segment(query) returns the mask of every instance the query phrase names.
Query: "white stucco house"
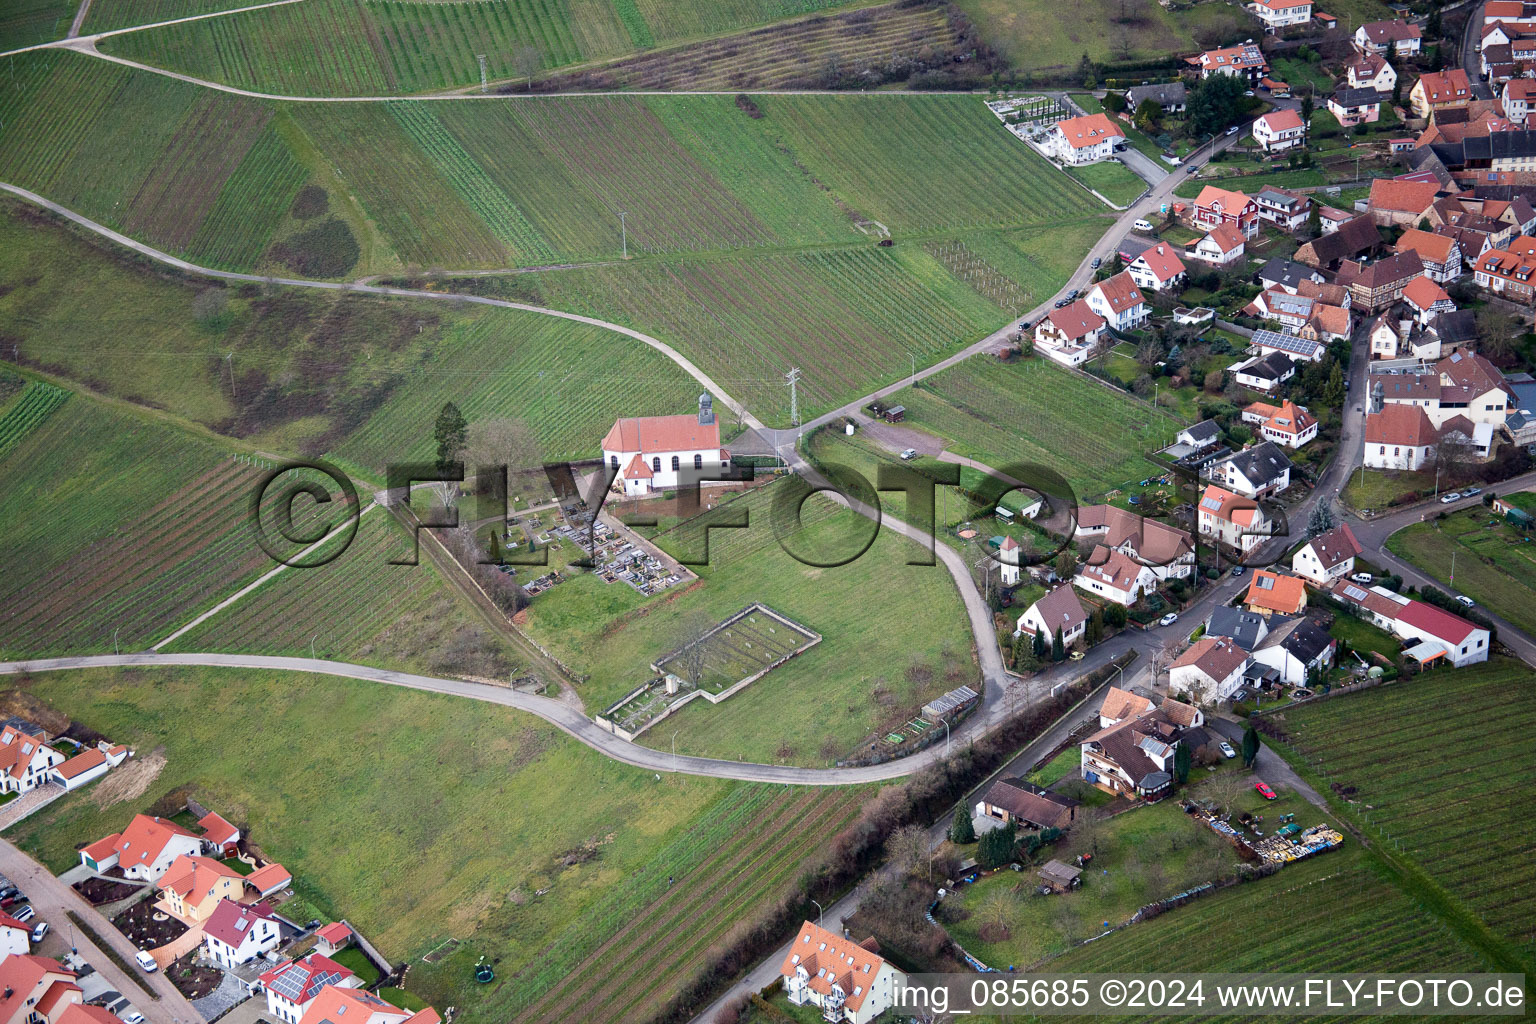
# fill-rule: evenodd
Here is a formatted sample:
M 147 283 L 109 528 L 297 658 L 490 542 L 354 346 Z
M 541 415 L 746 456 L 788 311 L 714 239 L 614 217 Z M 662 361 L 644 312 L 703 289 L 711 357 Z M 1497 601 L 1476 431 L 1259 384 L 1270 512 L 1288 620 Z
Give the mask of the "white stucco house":
M 1032 636 L 1038 631 L 1049 641 L 1060 631 L 1064 645 L 1070 647 L 1083 638 L 1089 617 L 1073 587 L 1069 585 L 1063 585 L 1048 593 L 1029 606 L 1016 622 L 1016 628 L 1021 635 Z
M 1355 559 L 1363 550 L 1348 524 L 1341 524 L 1333 529 L 1310 539 L 1292 556 L 1291 567 L 1297 575 L 1318 586 L 1326 587 L 1339 580 L 1346 578 L 1354 572 Z
M 819 1008 L 827 1021 L 867 1024 L 894 1005 L 896 989 L 904 974 L 877 953 L 850 939 L 843 938 L 807 920 L 793 942 L 780 970 L 780 979 L 789 1001 L 796 1006 L 810 1005 Z
M 618 419 L 602 441 L 603 460 L 616 475 L 613 488 L 630 498 L 677 488 L 687 471 L 714 472 L 729 469 L 730 453 L 720 446 L 719 426 L 713 411 L 711 395 L 700 395 L 698 414 Z
M 226 898 L 221 901 L 203 925 L 204 945 L 209 956 L 223 968 L 230 969 L 249 962 L 280 944 L 281 931 L 275 911 L 264 903 L 243 905 Z
M 1241 685 L 1250 656 L 1233 639 L 1226 637 L 1205 637 L 1195 643 L 1171 664 L 1169 672 L 1169 693 L 1197 705 L 1211 705 L 1230 698 Z
M 1099 162 L 1112 156 L 1116 149 L 1124 145 L 1125 139 L 1124 133 L 1106 114 L 1096 113 L 1062 120 L 1056 123 L 1046 137 L 1043 145 L 1047 152 L 1062 163 L 1075 166 Z

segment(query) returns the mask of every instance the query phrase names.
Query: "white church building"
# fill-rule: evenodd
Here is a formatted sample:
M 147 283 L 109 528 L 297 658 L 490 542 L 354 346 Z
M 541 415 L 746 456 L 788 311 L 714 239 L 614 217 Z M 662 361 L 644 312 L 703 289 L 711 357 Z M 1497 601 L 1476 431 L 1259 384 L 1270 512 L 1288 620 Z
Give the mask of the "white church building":
M 700 395 L 698 415 L 620 418 L 605 436 L 602 445 L 604 462 L 617 473 L 613 488 L 627 496 L 634 497 L 676 488 L 686 470 L 715 472 L 729 468 L 730 452 L 720 447 L 719 426 L 713 411 L 711 395 Z

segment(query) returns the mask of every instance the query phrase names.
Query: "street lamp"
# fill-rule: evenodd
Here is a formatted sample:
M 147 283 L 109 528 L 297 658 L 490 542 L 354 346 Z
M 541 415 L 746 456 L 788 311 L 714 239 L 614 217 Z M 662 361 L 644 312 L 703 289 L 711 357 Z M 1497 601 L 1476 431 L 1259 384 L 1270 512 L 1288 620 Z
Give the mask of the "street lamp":
M 824 911 L 821 904 L 813 898 L 806 897 L 814 904 L 818 907 L 818 928 L 823 926 Z

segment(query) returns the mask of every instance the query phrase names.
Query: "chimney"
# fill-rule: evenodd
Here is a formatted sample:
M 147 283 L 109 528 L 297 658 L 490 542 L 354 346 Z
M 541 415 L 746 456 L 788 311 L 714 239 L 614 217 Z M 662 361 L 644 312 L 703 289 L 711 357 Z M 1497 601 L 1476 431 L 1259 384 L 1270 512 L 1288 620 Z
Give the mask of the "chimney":
M 715 418 L 712 407 L 712 398 L 710 394 L 706 392 L 699 396 L 699 406 L 698 421 L 700 425 L 709 425 L 715 423 Z

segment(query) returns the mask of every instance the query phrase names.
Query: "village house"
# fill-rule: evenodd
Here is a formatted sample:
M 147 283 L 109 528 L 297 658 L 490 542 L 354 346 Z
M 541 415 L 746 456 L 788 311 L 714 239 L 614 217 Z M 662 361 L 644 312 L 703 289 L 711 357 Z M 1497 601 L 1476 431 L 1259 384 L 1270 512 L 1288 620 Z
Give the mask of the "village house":
M 230 899 L 222 899 L 203 923 L 204 945 L 208 956 L 225 969 L 234 969 L 277 947 L 281 938 L 281 930 L 275 911 L 265 904 L 242 905 Z
M 54 766 L 49 773 L 50 780 L 68 792 L 79 788 L 106 774 L 110 769 L 119 765 L 131 754 L 126 746 L 109 744 L 102 740 L 97 747 L 87 749 Z
M 0 958 L 13 955 L 22 955 L 30 952 L 30 928 L 23 922 L 18 921 L 8 913 L 0 910 Z
M 198 820 L 198 825 L 203 831 L 202 838 L 210 853 L 225 857 L 234 856 L 238 851 L 238 846 L 241 836 L 240 829 L 215 812 L 211 812 Z
M 1461 68 L 1454 68 L 1439 72 L 1429 72 L 1422 75 L 1409 93 L 1409 101 L 1415 117 L 1428 117 L 1433 113 L 1443 110 L 1466 107 L 1472 98 L 1471 86 L 1465 70 Z
M 1305 144 L 1306 126 L 1297 111 L 1287 109 L 1270 112 L 1254 120 L 1251 132 L 1252 137 L 1262 150 L 1272 153 L 1281 152 Z
M 1375 54 L 1364 54 L 1348 64 L 1346 70 L 1346 81 L 1349 88 L 1369 90 L 1382 94 L 1390 94 L 1397 83 L 1398 75 L 1390 63 L 1382 56 Z
M 616 475 L 614 488 L 627 496 L 640 496 L 677 488 L 689 469 L 698 474 L 727 470 L 731 454 L 720 446 L 719 429 L 710 394 L 700 395 L 698 415 L 684 415 L 620 418 L 602 441 L 603 460 Z
M 1257 85 L 1260 79 L 1268 73 L 1269 67 L 1259 46 L 1250 42 L 1243 44 L 1204 52 L 1192 58 L 1187 58 L 1187 62 L 1196 68 L 1201 79 L 1205 79 L 1215 74 L 1241 78 L 1251 86 Z
M 196 855 L 182 855 L 172 862 L 157 884 L 167 909 L 181 921 L 191 924 L 204 922 L 213 914 L 221 900 L 238 901 L 244 890 L 244 876 L 216 860 Z
M 1252 197 L 1261 219 L 1289 232 L 1295 232 L 1305 227 L 1313 203 L 1307 196 L 1276 187 L 1268 186 Z M 1275 257 L 1270 262 L 1288 263 Z
M 1299 614 L 1307 605 L 1306 583 L 1300 578 L 1261 569 L 1255 571 L 1243 601 L 1249 611 L 1268 617 L 1274 614 L 1291 615 Z
M 1075 540 L 1090 538 L 1098 540 L 1098 547 L 1112 550 L 1129 556 L 1139 564 L 1149 569 L 1158 580 L 1186 578 L 1195 571 L 1194 538 L 1187 532 L 1156 519 L 1148 519 L 1117 506 L 1103 504 L 1079 507 L 1073 536 Z
M 199 855 L 204 851 L 202 838 L 164 818 L 136 815 L 122 834 L 114 834 L 87 846 L 80 851 L 82 864 L 94 872 L 104 872 L 115 866 L 121 868 L 126 878 L 139 881 L 158 881 L 174 861 L 185 855 Z
M 1423 182 L 1379 178 L 1372 181 L 1369 200 L 1369 212 L 1377 224 L 1383 226 L 1411 226 L 1417 224 L 1434 202 L 1440 187 L 1437 182 Z
M 316 930 L 316 949 L 324 955 L 332 956 L 352 943 L 355 938 L 355 933 L 349 924 L 343 920 L 327 924 Z
M 827 1020 L 866 1024 L 893 1006 L 896 989 L 905 975 L 866 946 L 841 937 L 807 920 L 803 925 L 780 969 L 780 978 L 790 1003 L 797 1006 L 811 1005 L 820 1009 Z
M 1501 101 L 1506 117 L 1511 123 L 1527 127 L 1532 106 L 1536 104 L 1536 79 L 1520 77 L 1510 79 L 1505 83 L 1501 95 Z
M 1070 648 L 1084 637 L 1089 617 L 1073 587 L 1069 585 L 1061 585 L 1036 601 L 1017 619 L 1016 628 L 1021 635 L 1032 636 L 1038 632 L 1049 641 L 1055 637 L 1059 631 L 1064 645 Z
M 1516 303 L 1530 305 L 1536 290 L 1536 253 L 1522 254 L 1512 250 L 1490 249 L 1477 257 L 1474 266 L 1474 281 L 1480 287 Z
M 1266 355 L 1251 357 L 1233 365 L 1230 369 L 1236 382 L 1243 387 L 1267 393 L 1274 393 L 1281 384 L 1293 377 L 1296 371 L 1294 361 L 1284 353 L 1272 352 Z
M 1234 263 L 1244 255 L 1245 247 L 1244 236 L 1234 223 L 1222 223 L 1213 228 L 1186 250 L 1186 255 L 1190 258 L 1218 266 L 1225 266 Z
M 1360 124 L 1373 123 L 1380 119 L 1381 94 L 1372 89 L 1360 89 L 1341 86 L 1326 98 L 1326 108 L 1343 127 L 1352 127 Z
M 1302 686 L 1311 682 L 1313 673 L 1322 672 L 1332 665 L 1337 649 L 1337 641 L 1324 629 L 1309 617 L 1299 617 L 1273 625 L 1270 631 L 1252 652 L 1253 663 L 1274 670 L 1279 682 L 1289 686 Z
M 1273 257 L 1265 263 L 1256 276 L 1257 283 L 1266 290 L 1280 289 L 1291 295 L 1299 294 L 1299 285 L 1304 281 L 1321 282 L 1326 280 L 1322 274 L 1313 268 L 1277 257 Z M 1264 192 L 1275 191 L 1266 188 Z
M 39 955 L 21 954 L 4 957 L 0 962 L 0 1024 L 59 1024 L 69 1007 L 84 1004 L 82 989 L 76 984 L 77 976 L 56 961 Z
M 348 988 L 363 988 L 362 980 L 347 968 L 319 953 L 311 953 L 299 959 L 285 961 L 260 975 L 260 983 L 266 994 L 268 1011 L 286 1024 L 298 1024 L 323 988 L 333 985 Z
M 1460 245 L 1454 237 L 1409 228 L 1401 234 L 1395 248 L 1398 253 L 1412 252 L 1417 255 L 1424 269 L 1424 276 L 1431 284 L 1450 282 L 1461 276 L 1463 267 Z
M 1388 405 L 1400 404 L 1421 407 L 1434 427 L 1442 429 L 1453 417 L 1462 417 L 1474 424 L 1502 426 L 1515 399 L 1514 393 L 1501 371 L 1484 357 L 1475 353 L 1456 351 L 1444 357 L 1430 367 L 1414 367 L 1413 372 L 1373 373 L 1370 378 L 1372 400 L 1378 397 Z
M 1317 303 L 1315 299 L 1275 288 L 1267 290 L 1254 298 L 1241 312 L 1247 315 L 1273 321 L 1284 331 L 1296 333 L 1312 319 Z
M 1067 367 L 1078 367 L 1092 356 L 1101 342 L 1106 323 L 1082 298 L 1060 309 L 1054 309 L 1039 322 L 1035 329 L 1035 341 L 1038 352 Z
M 1206 621 L 1206 635 L 1228 637 L 1244 650 L 1252 652 L 1268 633 L 1270 621 L 1267 617 L 1240 608 L 1218 605 L 1212 609 Z
M 1249 659 L 1248 654 L 1229 637 L 1204 637 L 1192 645 L 1171 664 L 1169 672 L 1169 693 L 1199 706 L 1210 706 L 1229 699 L 1242 684 L 1243 674 Z
M 1312 18 L 1312 0 L 1255 0 L 1246 7 L 1264 24 L 1266 33 L 1275 33 L 1289 27 L 1307 24 Z
M 1310 339 L 1274 331 L 1260 329 L 1255 331 L 1250 339 L 1250 347 L 1257 349 L 1260 355 L 1279 353 L 1286 355 L 1294 362 L 1320 362 L 1326 353 L 1326 346 L 1315 339 Z
M 369 992 L 360 989 L 331 984 L 321 990 L 299 1024 L 441 1024 L 441 1018 L 434 1008 L 426 1007 L 419 1011 L 403 1010 Z
M 35 735 L 8 723 L 0 732 L 0 793 L 25 793 L 48 781 L 51 770 L 65 761 L 64 756 L 43 741 L 40 733 Z
M 1271 524 L 1256 501 L 1213 484 L 1207 486 L 1198 504 L 1197 529 L 1201 534 L 1212 538 L 1221 544 L 1245 554 L 1262 544 L 1271 533 Z
M 1182 733 L 1203 726 L 1205 716 L 1197 708 L 1168 696 L 1153 708 L 1151 702 L 1111 687 L 1100 712 L 1100 729 L 1080 743 L 1080 762 L 1084 780 L 1107 793 L 1132 799 L 1156 800 L 1168 795 L 1172 789 L 1173 758 Z M 1106 722 L 1110 715 L 1122 716 Z
M 1328 209 L 1319 211 L 1324 217 L 1324 234 L 1300 246 L 1295 255 L 1297 261 L 1320 270 L 1334 270 L 1345 260 L 1358 258 L 1375 250 L 1382 240 L 1377 226 L 1368 214 L 1354 215 L 1330 231 L 1328 221 Z
M 1297 575 L 1320 587 L 1328 587 L 1338 580 L 1346 578 L 1354 572 L 1355 559 L 1363 550 L 1348 524 L 1341 524 L 1310 539 L 1292 555 L 1291 567 Z
M 1363 24 L 1356 30 L 1353 42 L 1356 50 L 1363 54 L 1404 56 L 1419 54 L 1422 42 L 1422 29 L 1417 25 L 1408 23 L 1401 19 L 1370 22 Z
M 1077 801 L 1048 791 L 1019 778 L 1006 778 L 994 782 L 975 806 L 975 817 L 1033 830 L 1056 828 L 1064 831 L 1070 828 L 1074 820 Z
M 1149 100 L 1157 104 L 1164 114 L 1181 113 L 1186 109 L 1187 97 L 1187 90 L 1183 80 L 1169 83 L 1156 83 L 1131 87 L 1125 91 L 1126 109 L 1133 114 L 1140 108 L 1141 104 Z
M 1252 499 L 1268 497 L 1284 491 L 1289 487 L 1292 464 L 1275 443 L 1267 441 L 1205 465 L 1200 473 L 1203 478 L 1237 494 Z
M 1298 449 L 1317 437 L 1319 426 L 1317 419 L 1304 407 L 1298 406 L 1287 399 L 1277 406 L 1261 402 L 1253 402 L 1243 410 L 1241 417 L 1243 422 L 1256 426 L 1260 435 L 1266 440 L 1287 448 Z
M 1043 144 L 1048 153 L 1064 164 L 1076 166 L 1096 163 L 1111 157 L 1116 149 L 1124 145 L 1124 132 L 1103 112 L 1061 120 L 1054 125 Z
M 1150 567 L 1141 564 L 1124 552 L 1100 545 L 1091 552 L 1086 563 L 1078 571 L 1072 581 L 1074 585 L 1112 602 L 1128 607 L 1134 605 L 1143 597 L 1157 589 L 1157 578 Z
M 1085 297 L 1090 309 L 1103 318 L 1109 327 L 1117 331 L 1132 331 L 1146 320 L 1151 311 L 1136 282 L 1127 270 L 1089 286 Z
M 1140 253 L 1128 263 L 1126 271 L 1138 287 L 1156 292 L 1182 287 L 1187 280 L 1187 268 L 1179 258 L 1173 246 L 1160 242 Z
M 1193 229 L 1208 232 L 1224 224 L 1229 224 L 1238 229 L 1242 239 L 1252 239 L 1258 235 L 1260 220 L 1258 207 L 1254 200 L 1243 193 L 1208 185 L 1203 187 L 1201 192 L 1188 209 L 1188 218 Z
M 1350 338 L 1353 328 L 1353 320 L 1349 309 L 1319 301 L 1314 304 L 1312 315 L 1297 331 L 1299 336 L 1325 344 Z
M 1403 298 L 1404 308 L 1410 311 L 1419 326 L 1428 326 L 1438 315 L 1456 312 L 1456 306 L 1444 288 L 1427 275 L 1414 280 L 1404 289 Z
M 1403 652 L 1426 667 L 1441 661 L 1457 667 L 1486 661 L 1489 654 L 1490 631 L 1460 616 L 1420 600 L 1406 597 L 1379 586 L 1366 587 L 1347 581 L 1338 581 L 1329 592 L 1334 598 L 1359 610 L 1362 617 L 1412 645 Z
M 1368 315 L 1386 309 L 1401 299 L 1404 290 L 1410 282 L 1424 273 L 1424 267 L 1416 251 L 1406 251 L 1392 254 L 1365 266 L 1345 260 L 1339 271 L 1336 281 L 1348 287 L 1351 298 L 1351 308 Z

